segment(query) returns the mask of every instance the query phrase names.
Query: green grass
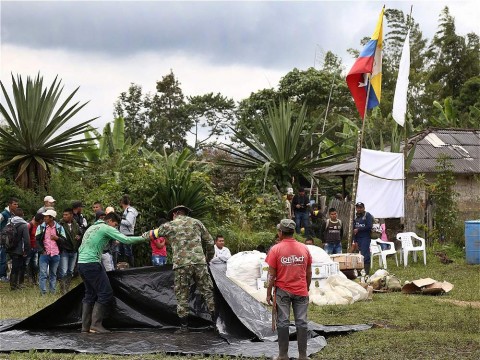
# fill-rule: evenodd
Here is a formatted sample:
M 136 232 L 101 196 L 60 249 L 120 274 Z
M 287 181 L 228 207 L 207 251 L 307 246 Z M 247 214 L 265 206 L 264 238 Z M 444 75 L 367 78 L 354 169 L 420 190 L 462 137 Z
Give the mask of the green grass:
M 447 253 L 455 262 L 445 266 L 434 256 L 432 250 L 428 249 L 427 266 L 423 266 L 423 261 L 412 263 L 406 268 L 402 266 L 397 268 L 393 258 L 388 259 L 388 269 L 402 281 L 428 277 L 441 281 L 445 280 L 453 284 L 455 288 L 449 293 L 441 296 L 407 295 L 400 293 L 375 293 L 373 301 L 361 302 L 346 306 L 325 306 L 321 307 L 313 305 L 309 306 L 309 319 L 318 323 L 327 325 L 371 323 L 375 326 L 370 330 L 339 336 L 332 336 L 327 339 L 328 346 L 311 358 L 316 359 L 453 359 L 480 359 L 480 265 L 467 265 L 459 251 L 447 248 Z M 17 292 L 9 292 L 7 284 L 0 285 L 0 318 L 21 318 L 32 314 L 54 301 L 58 296 L 41 297 L 36 289 L 32 288 Z M 97 355 L 43 352 L 0 354 L 0 359 L 124 359 L 186 359 L 182 356 L 170 356 L 163 354 L 124 356 Z M 378 262 L 374 262 L 373 271 L 377 270 Z M 189 359 L 204 359 L 200 356 L 194 356 Z M 466 302 L 461 306 L 452 302 Z M 219 357 L 210 357 L 207 359 L 219 359 Z

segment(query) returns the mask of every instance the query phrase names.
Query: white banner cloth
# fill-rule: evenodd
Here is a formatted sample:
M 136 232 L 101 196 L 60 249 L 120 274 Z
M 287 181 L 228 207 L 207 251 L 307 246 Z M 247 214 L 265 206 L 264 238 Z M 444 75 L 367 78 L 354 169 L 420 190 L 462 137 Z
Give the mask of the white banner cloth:
M 394 119 L 400 126 L 404 126 L 406 110 L 407 108 L 407 96 L 409 80 L 410 63 L 410 59 L 409 32 L 407 34 L 404 44 L 399 65 L 399 69 L 395 91 L 394 96 L 393 104 L 392 115 Z
M 376 218 L 395 218 L 404 217 L 404 164 L 403 153 L 395 153 L 378 151 L 366 149 L 361 150 L 360 170 L 356 197 L 355 202 L 364 202 L 366 211 L 370 213 Z M 370 173 L 371 175 L 367 174 L 363 171 Z

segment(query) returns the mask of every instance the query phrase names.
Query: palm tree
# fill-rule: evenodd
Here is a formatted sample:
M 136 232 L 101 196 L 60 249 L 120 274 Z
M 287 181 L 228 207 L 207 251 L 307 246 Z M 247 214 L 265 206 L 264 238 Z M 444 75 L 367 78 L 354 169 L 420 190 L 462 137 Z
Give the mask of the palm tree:
M 264 185 L 269 174 L 273 175 L 278 186 L 283 189 L 291 185 L 302 177 L 316 181 L 313 171 L 323 166 L 333 164 L 334 159 L 347 154 L 343 152 L 336 152 L 331 150 L 338 148 L 340 144 L 348 138 L 336 143 L 319 147 L 335 127 L 331 128 L 319 136 L 308 130 L 306 126 L 306 106 L 302 106 L 298 115 L 292 112 L 291 104 L 281 100 L 278 106 L 268 106 L 268 115 L 254 123 L 255 130 L 252 132 L 245 128 L 242 132 L 232 129 L 236 137 L 246 148 L 245 150 L 236 148 L 233 144 L 226 144 L 223 150 L 233 155 L 233 159 L 220 161 L 224 165 L 251 171 L 262 169 L 264 173 Z M 312 129 L 317 127 L 318 121 L 313 124 Z M 317 154 L 320 147 L 321 153 Z
M 38 74 L 34 80 L 27 76 L 26 87 L 19 74 L 16 81 L 12 73 L 12 90 L 14 102 L 9 97 L 3 83 L 0 83 L 8 109 L 0 103 L 0 112 L 7 123 L 7 128 L 0 128 L 0 168 L 11 168 L 15 173 L 15 179 L 18 185 L 25 188 L 32 188 L 36 185 L 45 186 L 52 168 L 56 167 L 61 168 L 68 166 L 82 166 L 85 161 L 84 152 L 88 147 L 88 140 L 77 137 L 86 130 L 89 123 L 97 118 L 91 119 L 72 126 L 67 129 L 62 129 L 86 104 L 79 105 L 78 102 L 72 105 L 70 103 L 78 88 L 70 94 L 64 102 L 57 108 L 57 104 L 63 89 L 56 77 L 50 87 L 43 89 L 43 78 Z

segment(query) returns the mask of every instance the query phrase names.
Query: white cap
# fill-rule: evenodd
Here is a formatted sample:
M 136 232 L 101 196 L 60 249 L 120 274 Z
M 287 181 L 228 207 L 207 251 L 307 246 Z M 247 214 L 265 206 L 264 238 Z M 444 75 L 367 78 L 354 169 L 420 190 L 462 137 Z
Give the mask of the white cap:
M 294 195 L 293 188 L 287 188 L 287 195 Z
M 53 210 L 47 210 L 42 214 L 45 215 L 52 216 L 54 219 L 57 215 L 57 213 Z
M 115 209 L 112 207 L 110 206 L 105 209 L 105 213 L 108 214 L 112 212 L 115 212 Z
M 51 196 L 45 196 L 44 198 L 44 202 L 55 202 L 56 200 Z

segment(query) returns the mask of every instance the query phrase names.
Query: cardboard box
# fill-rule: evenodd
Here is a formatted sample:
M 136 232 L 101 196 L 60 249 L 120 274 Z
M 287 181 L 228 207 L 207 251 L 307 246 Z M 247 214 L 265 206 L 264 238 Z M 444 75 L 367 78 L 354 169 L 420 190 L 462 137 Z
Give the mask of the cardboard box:
M 339 263 L 339 268 L 340 270 L 363 269 L 364 267 L 364 259 L 363 255 L 354 253 L 348 253 L 344 254 L 338 254 L 330 255 L 333 261 Z
M 443 282 L 439 282 L 433 279 L 429 278 L 425 278 L 423 279 L 419 279 L 405 284 L 402 288 L 402 293 L 411 294 L 416 294 L 435 295 L 445 293 L 447 293 L 453 289 L 453 284 L 449 283 L 445 281 Z

